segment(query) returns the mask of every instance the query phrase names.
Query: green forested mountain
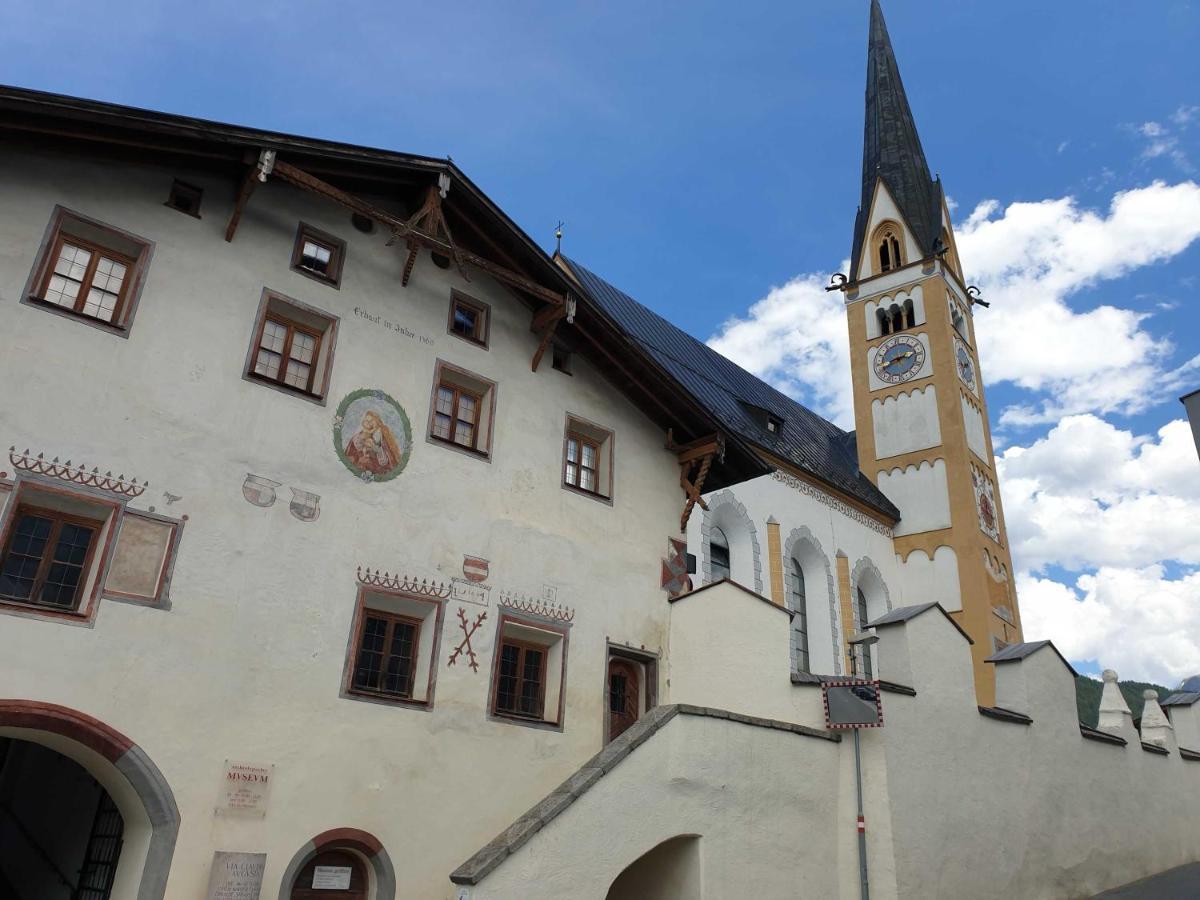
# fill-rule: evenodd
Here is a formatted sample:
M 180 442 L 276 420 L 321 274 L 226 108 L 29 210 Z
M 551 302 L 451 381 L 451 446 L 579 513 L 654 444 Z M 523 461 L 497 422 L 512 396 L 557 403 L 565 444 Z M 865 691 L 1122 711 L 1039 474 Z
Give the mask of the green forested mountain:
M 1103 685 L 1101 681 L 1085 676 L 1079 676 L 1076 681 L 1076 690 L 1078 713 L 1081 723 L 1096 728 Z M 1135 720 L 1140 719 L 1144 702 L 1144 690 L 1153 689 L 1158 693 L 1160 701 L 1170 695 L 1174 691 L 1161 685 L 1132 681 L 1120 681 L 1118 684 L 1131 710 Z

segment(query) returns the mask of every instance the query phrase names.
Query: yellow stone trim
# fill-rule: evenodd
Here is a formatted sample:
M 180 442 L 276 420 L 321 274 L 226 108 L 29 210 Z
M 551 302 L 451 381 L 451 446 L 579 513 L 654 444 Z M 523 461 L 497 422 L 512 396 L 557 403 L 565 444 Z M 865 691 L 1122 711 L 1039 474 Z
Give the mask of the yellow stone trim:
M 772 600 L 778 605 L 786 607 L 781 545 L 780 526 L 778 522 L 769 519 L 767 526 L 771 594 Z
M 848 557 L 839 551 L 836 558 L 838 591 L 840 601 L 844 657 L 844 671 L 848 673 L 853 670 L 853 661 L 851 657 L 851 646 L 849 642 L 854 635 L 854 619 L 850 572 Z

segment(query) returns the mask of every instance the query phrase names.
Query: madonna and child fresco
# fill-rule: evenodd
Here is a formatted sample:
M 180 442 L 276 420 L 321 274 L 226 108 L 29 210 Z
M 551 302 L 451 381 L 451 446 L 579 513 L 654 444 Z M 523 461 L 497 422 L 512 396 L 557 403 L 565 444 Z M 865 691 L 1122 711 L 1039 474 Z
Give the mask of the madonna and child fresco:
M 352 473 L 366 482 L 385 481 L 396 477 L 406 467 L 412 448 L 411 426 L 404 410 L 393 398 L 381 391 L 362 389 L 347 395 L 340 404 L 333 425 L 334 445 L 339 458 Z

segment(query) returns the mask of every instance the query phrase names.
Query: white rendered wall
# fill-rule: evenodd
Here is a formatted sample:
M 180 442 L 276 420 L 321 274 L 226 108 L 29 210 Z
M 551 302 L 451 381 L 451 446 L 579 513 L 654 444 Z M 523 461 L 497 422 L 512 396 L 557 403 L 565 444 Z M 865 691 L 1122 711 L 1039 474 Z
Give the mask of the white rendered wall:
M 960 400 L 968 446 L 980 460 L 990 464 L 987 454 L 984 425 L 981 411 L 960 394 Z
M 913 534 L 950 527 L 951 521 L 945 460 L 938 459 L 934 461 L 879 472 L 877 482 L 879 489 L 901 510 L 901 519 L 895 529 L 896 536 Z
M 942 443 L 937 407 L 936 388 L 932 383 L 928 386 L 882 399 L 873 400 L 871 405 L 876 457 L 880 460 L 906 453 L 938 446 Z
M 772 517 L 779 523 L 782 562 L 785 572 L 785 592 L 790 590 L 790 580 L 786 575 L 793 549 L 804 568 L 807 597 L 811 671 L 822 674 L 843 674 L 842 629 L 837 580 L 837 553 L 845 554 L 852 569 L 860 562 L 879 571 L 884 585 L 898 584 L 894 545 L 890 529 L 822 489 L 781 472 L 748 481 L 720 493 L 730 493 L 744 509 L 759 535 L 763 594 L 770 594 L 770 563 L 767 542 L 767 520 Z M 705 561 L 708 550 L 703 527 L 704 517 L 696 512 L 688 524 L 688 550 L 698 556 L 698 573 L 693 578 L 697 586 L 704 583 Z M 789 628 L 784 616 L 780 617 L 779 628 Z
M 103 600 L 92 628 L 0 614 L 0 695 L 64 704 L 109 724 L 134 740 L 163 772 L 179 805 L 182 821 L 167 896 L 203 897 L 214 850 L 267 852 L 263 898 L 277 896 L 284 867 L 301 846 L 326 829 L 355 826 L 379 837 L 395 866 L 399 896 L 442 897 L 450 870 L 600 747 L 606 710 L 603 688 L 606 640 L 663 651 L 668 609 L 659 571 L 682 504 L 675 458 L 663 449 L 664 435 L 578 356 L 571 376 L 529 363 L 536 345 L 527 308 L 486 276 L 438 270 L 423 252 L 407 288 L 400 287 L 404 248 L 386 248 L 387 234 L 360 235 L 340 208 L 272 180 L 257 188 L 231 245 L 222 239 L 237 185 L 204 172 L 85 163 L 55 155 L 25 156 L 8 150 L 0 166 L 0 380 L 11 387 L 0 404 L 0 441 L 148 480 L 153 487 L 131 506 L 188 518 L 174 572 L 170 612 Z M 464 553 L 490 559 L 491 605 L 473 642 L 481 670 L 445 663 L 460 639 L 459 605 L 472 619 L 485 608 L 451 602 L 446 611 L 432 712 L 339 698 L 360 565 L 445 580 L 462 575 Z M 55 202 L 157 242 L 129 340 L 17 303 Z M 566 726 L 561 733 L 493 721 L 486 717 L 500 588 L 541 597 L 544 585 L 576 613 L 569 633 Z M 250 332 L 264 285 L 341 317 L 328 404 L 322 407 L 242 380 Z M 412 460 L 395 481 L 367 484 L 351 476 L 334 453 L 330 430 L 339 400 L 358 388 L 381 388 L 406 407 L 414 432 Z M 425 442 L 434 361 L 439 357 L 499 382 L 493 457 L 486 462 Z M 560 488 L 563 429 L 568 412 L 615 430 L 615 497 L 611 506 Z M 277 767 L 266 819 L 213 816 L 226 759 Z M 340 291 L 288 270 L 299 220 L 346 239 L 348 250 Z M 480 349 L 445 333 L 452 286 L 492 305 L 491 350 Z M 206 189 L 200 221 L 163 206 L 173 176 Z M 252 507 L 240 493 L 247 472 L 283 483 L 272 508 Z M 320 494 L 320 518 L 304 524 L 288 512 L 289 486 Z M 356 308 L 407 329 L 413 337 L 356 315 Z
M 902 600 L 901 606 L 918 605 L 930 602 L 939 602 L 946 611 L 958 611 L 962 609 L 961 594 L 957 557 L 953 548 L 946 545 L 937 548 L 932 560 L 924 550 L 913 550 L 905 561 L 898 558 Z

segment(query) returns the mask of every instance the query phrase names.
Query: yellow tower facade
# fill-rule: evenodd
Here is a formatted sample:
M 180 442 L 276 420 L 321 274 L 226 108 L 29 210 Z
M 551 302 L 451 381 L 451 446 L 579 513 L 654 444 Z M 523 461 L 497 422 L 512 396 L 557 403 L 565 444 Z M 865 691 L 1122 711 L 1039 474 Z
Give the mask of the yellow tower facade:
M 859 466 L 902 511 L 893 534 L 906 603 L 939 601 L 971 637 L 977 697 L 982 706 L 994 704 L 994 673 L 984 660 L 1008 644 L 1023 640 L 1012 566 L 998 486 L 984 385 L 977 352 L 975 311 L 978 303 L 965 281 L 941 184 L 930 176 L 878 1 L 873 0 L 869 44 L 862 196 L 855 227 L 850 277 L 844 288 L 851 354 Z

